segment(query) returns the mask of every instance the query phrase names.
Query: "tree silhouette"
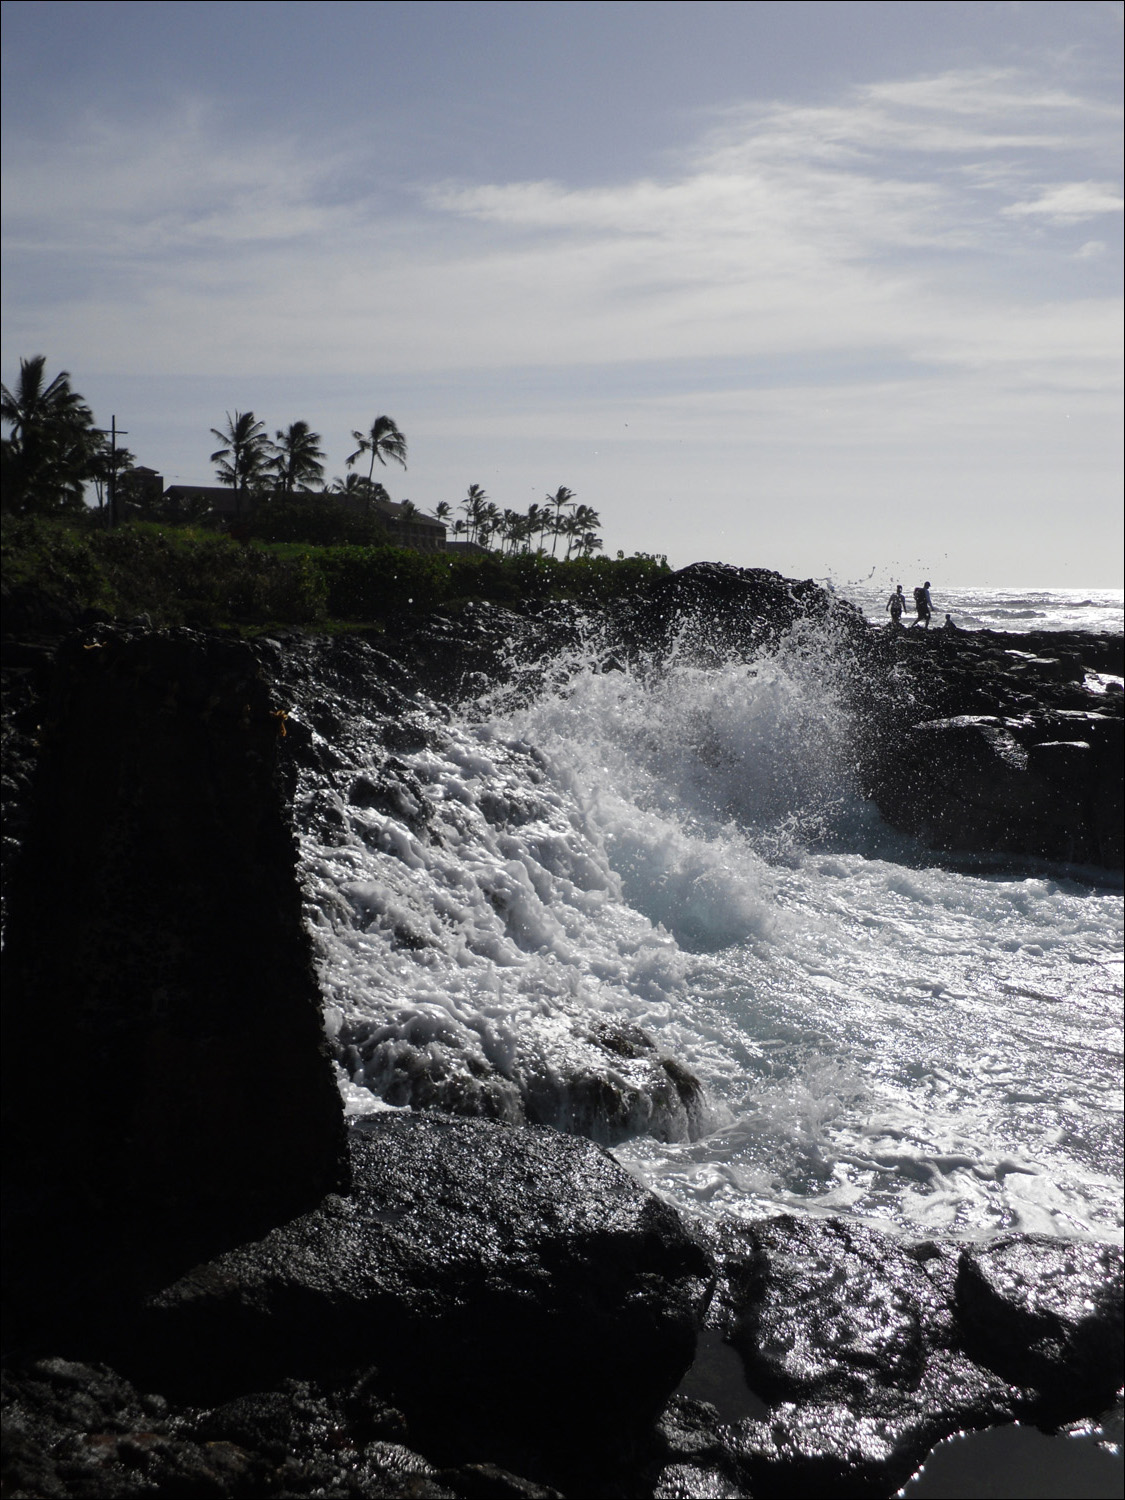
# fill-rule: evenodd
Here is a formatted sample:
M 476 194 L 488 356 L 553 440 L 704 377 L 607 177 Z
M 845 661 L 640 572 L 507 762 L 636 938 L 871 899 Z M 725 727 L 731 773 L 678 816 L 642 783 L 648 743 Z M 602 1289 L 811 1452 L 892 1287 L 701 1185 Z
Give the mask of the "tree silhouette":
M 225 445 L 211 455 L 211 462 L 216 464 L 216 472 L 221 482 L 232 485 L 236 496 L 236 515 L 240 515 L 244 498 L 249 488 L 263 476 L 269 457 L 269 441 L 263 423 L 255 417 L 253 412 L 240 413 L 236 411 L 233 416 L 228 411 L 226 430 L 211 429 L 212 434 Z
M 85 481 L 92 477 L 92 463 L 105 441 L 93 426 L 93 414 L 81 396 L 71 388 L 69 372 L 63 371 L 47 382 L 45 355 L 20 360 L 20 374 L 14 390 L 0 383 L 0 419 L 12 429 L 10 437 L 2 440 L 3 508 L 19 513 L 81 511 Z
M 555 513 L 551 521 L 551 525 L 554 535 L 552 550 L 552 556 L 556 555 L 558 536 L 563 529 L 562 518 L 562 511 L 573 504 L 574 498 L 573 492 L 564 486 L 560 486 L 554 494 L 549 494 L 545 497 L 549 505 L 553 507 Z
M 378 415 L 366 433 L 359 430 L 353 430 L 352 436 L 358 445 L 357 450 L 345 461 L 350 469 L 364 453 L 370 454 L 368 481 L 372 481 L 374 464 L 376 459 L 384 466 L 389 457 L 406 469 L 407 442 L 394 420 L 385 415 Z
M 339 477 L 333 481 L 330 492 L 349 500 L 363 502 L 366 514 L 370 515 L 376 501 L 390 502 L 390 497 L 384 486 L 378 482 L 361 475 L 350 473 L 344 478 Z
M 551 522 L 551 517 L 545 507 L 540 506 L 537 502 L 533 502 L 529 506 L 526 516 L 525 538 L 527 543 L 527 550 L 529 550 L 532 537 L 539 536 L 541 551 L 546 531 Z
M 294 490 L 308 488 L 323 479 L 323 452 L 320 446 L 321 434 L 312 431 L 307 421 L 297 421 L 284 430 L 276 431 L 276 441 L 270 445 L 272 450 L 270 467 L 277 476 L 281 494 L 290 495 Z
M 487 529 L 489 518 L 489 503 L 487 495 L 482 486 L 474 483 L 469 485 L 466 497 L 460 504 L 459 509 L 465 512 L 467 524 L 468 538 L 471 541 L 477 540 L 481 532 Z
M 580 555 L 588 555 L 593 549 L 590 544 L 590 537 L 594 538 L 599 549 L 602 545 L 600 541 L 596 541 L 596 532 L 600 524 L 600 516 L 590 506 L 578 505 L 570 516 L 566 517 L 561 524 L 562 531 L 568 540 L 566 557 L 569 559 L 576 545 Z
M 126 499 L 123 487 L 136 462 L 135 457 L 128 449 L 121 447 L 110 447 L 107 443 L 103 442 L 92 458 L 90 466 L 90 477 L 94 483 L 99 511 L 103 510 L 106 500 L 110 502 L 111 507 L 120 510 Z M 114 526 L 121 517 L 110 514 L 110 524 Z

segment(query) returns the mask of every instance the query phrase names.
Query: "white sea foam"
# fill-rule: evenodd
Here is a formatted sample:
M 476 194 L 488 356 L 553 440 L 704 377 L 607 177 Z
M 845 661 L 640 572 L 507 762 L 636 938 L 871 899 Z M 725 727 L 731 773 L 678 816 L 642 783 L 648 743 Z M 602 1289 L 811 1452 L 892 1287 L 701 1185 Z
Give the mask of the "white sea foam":
M 578 662 L 560 686 L 520 703 L 478 703 L 425 749 L 400 755 L 416 789 L 395 814 L 338 803 L 342 834 L 303 843 L 311 910 L 350 1109 L 413 1098 L 600 1134 L 633 1170 L 684 1208 L 748 1214 L 784 1207 L 850 1213 L 909 1233 L 979 1234 L 1006 1227 L 1109 1238 L 1121 1235 L 1121 892 L 1054 871 L 1032 875 L 943 869 L 881 823 L 853 786 L 852 726 L 838 696 L 831 643 L 798 633 L 772 657 L 703 672 L 684 661 L 663 671 L 600 671 Z M 705 1083 L 707 1110 L 687 1107 L 658 1058 L 674 1058 Z M 639 1029 L 655 1042 L 658 1056 L 622 1044 Z

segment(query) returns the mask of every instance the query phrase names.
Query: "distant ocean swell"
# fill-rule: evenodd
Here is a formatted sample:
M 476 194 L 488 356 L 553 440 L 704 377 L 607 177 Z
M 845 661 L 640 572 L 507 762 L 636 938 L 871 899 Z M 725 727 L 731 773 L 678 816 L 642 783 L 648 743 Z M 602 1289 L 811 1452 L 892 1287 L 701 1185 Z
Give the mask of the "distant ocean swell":
M 936 623 L 941 623 L 948 612 L 962 629 L 1035 630 L 1085 630 L 1095 632 L 1122 632 L 1125 627 L 1125 590 L 972 588 L 958 587 L 944 588 L 939 583 L 931 588 Z M 897 579 L 877 589 L 869 582 L 853 583 L 825 580 L 841 595 L 855 602 L 872 622 L 877 624 L 887 620 L 886 603 Z M 913 587 L 923 579 L 903 579 L 904 591 L 910 601 Z

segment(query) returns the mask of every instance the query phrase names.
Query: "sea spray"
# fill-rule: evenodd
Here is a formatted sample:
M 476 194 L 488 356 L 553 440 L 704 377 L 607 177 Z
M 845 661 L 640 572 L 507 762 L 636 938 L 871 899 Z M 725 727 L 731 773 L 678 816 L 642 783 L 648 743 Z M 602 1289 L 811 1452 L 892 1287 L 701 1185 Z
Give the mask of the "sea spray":
M 848 708 L 856 665 L 837 633 L 800 624 L 767 651 L 707 657 L 683 631 L 668 656 L 613 654 L 595 632 L 572 631 L 544 672 L 529 664 L 443 712 L 415 697 L 409 708 L 422 727 L 399 728 L 390 754 L 384 724 L 353 721 L 332 740 L 333 774 L 306 778 L 302 796 L 332 816 L 307 817 L 303 851 L 311 913 L 345 1093 L 353 1110 L 413 1104 L 551 1124 L 608 1142 L 637 1173 L 684 1208 L 752 1214 L 783 1207 L 847 1213 L 912 1233 L 977 1234 L 1008 1227 L 1104 1237 L 1120 1234 L 1119 896 L 1067 878 L 949 870 L 884 825 L 861 794 L 857 766 L 867 725 Z

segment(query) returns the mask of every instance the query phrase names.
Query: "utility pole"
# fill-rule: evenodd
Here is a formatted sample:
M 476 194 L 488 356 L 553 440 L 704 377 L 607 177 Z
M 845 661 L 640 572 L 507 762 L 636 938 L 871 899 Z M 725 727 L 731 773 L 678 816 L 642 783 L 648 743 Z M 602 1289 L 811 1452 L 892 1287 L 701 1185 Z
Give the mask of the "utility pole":
M 128 435 L 127 430 L 117 429 L 115 414 L 111 419 L 111 427 L 108 432 L 104 429 L 93 429 L 103 436 L 109 435 L 111 440 L 110 462 L 106 484 L 106 493 L 107 497 L 106 514 L 107 525 L 111 529 L 117 525 L 116 503 L 117 491 L 116 437 Z
M 109 522 L 110 529 L 115 529 L 117 522 L 117 509 L 116 505 L 117 495 L 116 448 L 116 438 L 118 434 L 115 414 L 111 418 L 111 459 L 108 486 L 108 500 Z M 124 429 L 121 435 L 128 435 Z

